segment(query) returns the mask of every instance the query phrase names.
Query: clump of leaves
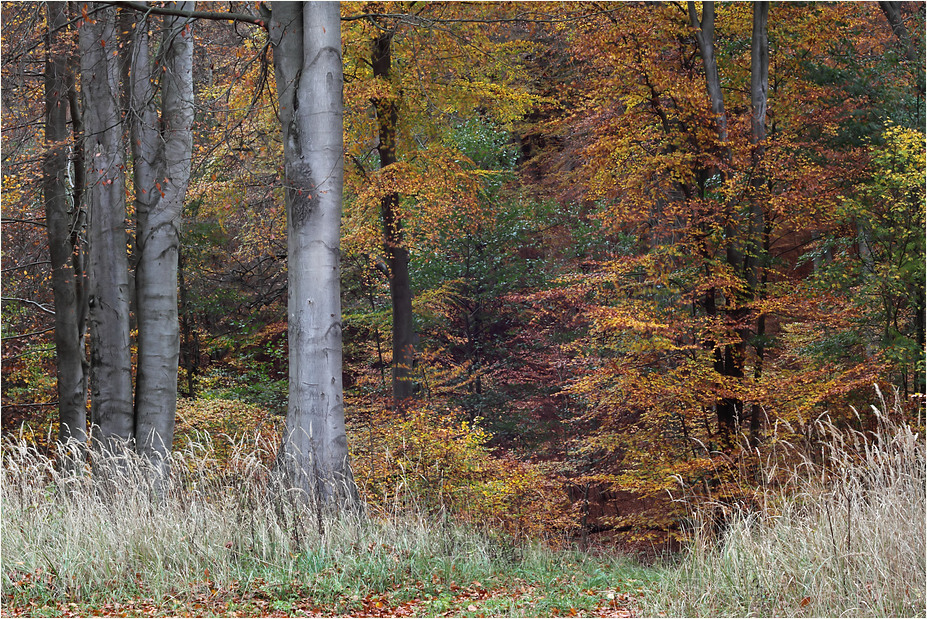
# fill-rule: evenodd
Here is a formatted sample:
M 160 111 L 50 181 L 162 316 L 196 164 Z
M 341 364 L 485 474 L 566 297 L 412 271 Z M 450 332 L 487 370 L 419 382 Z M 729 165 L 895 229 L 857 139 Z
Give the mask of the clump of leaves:
M 488 529 L 528 538 L 574 530 L 579 518 L 569 500 L 562 480 L 544 466 L 522 462 L 490 450 L 491 435 L 480 426 L 480 420 L 469 421 L 462 410 L 420 402 L 407 410 L 369 409 L 363 419 L 351 421 L 348 428 L 354 474 L 366 502 L 372 510 L 387 513 L 423 512 L 443 515 Z M 220 476 L 238 467 L 238 456 L 243 450 L 261 454 L 265 465 L 271 466 L 275 447 L 279 444 L 282 419 L 259 406 L 232 400 L 179 400 L 174 449 L 192 448 L 210 457 L 207 469 Z
M 196 444 L 207 443 L 210 447 L 209 451 L 214 455 L 217 468 L 226 468 L 232 455 L 242 442 L 273 445 L 279 444 L 279 435 L 282 424 L 282 418 L 257 405 L 234 400 L 224 400 L 188 399 L 184 398 L 178 401 L 175 431 L 175 448 L 182 448 L 190 443 Z
M 351 428 L 355 475 L 368 502 L 376 508 L 403 509 L 411 507 L 431 513 L 448 513 L 467 522 L 521 536 L 533 536 L 576 527 L 577 519 L 561 482 L 542 467 L 493 454 L 487 446 L 492 436 L 480 427 L 479 423 L 466 420 L 461 410 L 418 403 L 407 411 L 386 410 L 373 414 L 370 419 Z

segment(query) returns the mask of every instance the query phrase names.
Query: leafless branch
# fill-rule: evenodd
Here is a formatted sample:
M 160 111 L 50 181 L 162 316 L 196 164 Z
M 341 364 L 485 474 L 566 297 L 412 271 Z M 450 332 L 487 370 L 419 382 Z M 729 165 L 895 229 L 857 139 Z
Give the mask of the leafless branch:
M 4 341 L 16 339 L 21 339 L 34 336 L 43 334 L 54 330 L 54 327 L 50 327 L 45 329 L 26 333 L 15 335 L 7 336 L 0 338 Z
M 0 299 L 4 302 L 17 302 L 33 306 L 46 313 L 50 315 L 55 315 L 55 311 L 35 301 L 27 299 L 12 297 L 2 297 Z
M 34 220 L 13 218 L 3 218 L 0 222 L 0 224 L 4 224 L 17 223 L 22 224 L 33 225 L 39 227 L 46 227 L 46 224 L 38 220 Z
M 266 29 L 266 23 L 264 19 L 257 16 L 244 13 L 217 12 L 205 11 L 184 11 L 167 7 L 154 6 L 145 2 L 123 1 L 114 1 L 105 3 L 107 4 L 150 14 L 176 16 L 219 21 L 229 21 L 251 23 Z

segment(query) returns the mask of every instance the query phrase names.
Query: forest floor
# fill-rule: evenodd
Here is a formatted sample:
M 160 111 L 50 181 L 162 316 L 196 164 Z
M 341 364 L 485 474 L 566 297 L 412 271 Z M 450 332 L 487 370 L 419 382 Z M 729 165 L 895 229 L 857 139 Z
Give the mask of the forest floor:
M 632 617 L 647 614 L 640 606 L 648 580 L 659 578 L 659 571 L 628 562 L 585 560 L 575 561 L 576 555 L 563 556 L 562 574 L 556 576 L 548 568 L 532 573 L 519 571 L 520 575 L 497 573 L 484 580 L 458 583 L 435 575 L 431 582 L 411 581 L 394 584 L 390 590 L 379 591 L 361 584 L 333 596 L 331 591 L 317 591 L 299 579 L 289 583 L 271 582 L 258 577 L 245 584 L 236 580 L 223 587 L 207 579 L 175 587 L 170 593 L 155 598 L 140 592 L 137 597 L 121 595 L 119 600 L 105 598 L 103 593 L 86 599 L 75 598 L 56 589 L 54 574 L 39 570 L 30 574 L 6 575 L 10 580 L 3 589 L 2 616 L 80 617 L 95 616 L 118 617 L 209 617 L 496 617 L 511 616 L 534 617 Z
M 37 603 L 16 607 L 4 605 L 3 616 L 40 617 L 163 617 L 168 616 L 189 617 L 475 617 L 513 616 L 616 617 L 631 617 L 638 616 L 625 600 L 617 599 L 608 605 L 591 608 L 568 608 L 561 611 L 555 608 L 539 614 L 535 608 L 535 603 L 524 598 L 524 590 L 519 588 L 484 591 L 468 587 L 467 591 L 453 597 L 417 598 L 401 602 L 390 600 L 387 594 L 370 596 L 356 601 L 356 607 L 345 610 L 321 607 L 310 599 L 292 600 L 274 600 L 255 594 L 230 591 L 226 594 L 204 594 L 187 600 L 142 598 L 98 605 L 77 602 Z M 501 606 L 506 609 L 504 614 L 497 614 L 493 609 Z

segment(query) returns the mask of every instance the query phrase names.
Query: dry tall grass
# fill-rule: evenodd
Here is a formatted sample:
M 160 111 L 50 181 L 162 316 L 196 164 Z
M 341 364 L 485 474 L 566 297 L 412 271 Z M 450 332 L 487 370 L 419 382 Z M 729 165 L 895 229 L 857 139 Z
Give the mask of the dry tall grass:
M 786 481 L 763 490 L 759 509 L 732 509 L 720 534 L 704 517 L 705 511 L 694 512 L 694 544 L 678 568 L 671 571 L 648 604 L 652 612 L 680 616 L 927 616 L 927 551 L 925 547 L 927 478 L 924 437 L 906 424 L 892 422 L 883 398 L 881 409 L 872 407 L 879 427 L 870 433 L 835 427 L 827 418 L 816 421 L 817 453 L 805 453 L 785 471 Z M 771 458 L 766 464 L 766 478 L 783 480 L 783 473 Z M 904 418 L 896 401 L 891 418 Z
M 172 454 L 171 483 L 161 483 L 144 462 L 129 452 L 113 458 L 90 454 L 97 467 L 72 467 L 68 472 L 23 440 L 3 444 L 0 579 L 4 614 L 61 614 L 62 609 L 87 615 L 130 608 L 169 615 L 243 613 L 260 616 L 265 611 L 320 613 L 335 616 L 386 611 L 389 606 L 424 615 L 552 616 L 572 607 L 587 613 L 617 605 L 616 589 L 637 586 L 648 577 L 646 571 L 628 562 L 553 548 L 462 523 L 453 513 L 417 507 L 416 497 L 408 495 L 409 478 L 398 478 L 388 497 L 365 514 L 326 515 L 271 482 L 275 443 L 223 441 L 218 453 L 205 433 L 200 441 Z
M 252 578 L 283 583 L 320 581 L 319 599 L 333 598 L 344 587 L 388 587 L 393 580 L 408 579 L 408 569 L 428 580 L 440 567 L 454 565 L 477 571 L 498 568 L 499 543 L 448 523 L 437 523 L 407 510 L 367 517 L 350 515 L 334 518 L 317 512 L 311 505 L 268 483 L 273 450 L 267 445 L 240 443 L 234 448 L 227 466 L 217 467 L 209 444 L 193 444 L 172 454 L 172 482 L 165 486 L 141 459 L 129 452 L 110 459 L 94 452 L 95 470 L 66 471 L 22 440 L 4 444 L 2 474 L 2 575 L 5 595 L 17 592 L 17 580 L 28 580 L 30 596 L 44 595 L 51 599 L 113 599 L 143 595 L 157 598 L 181 594 L 195 582 L 219 587 L 245 583 Z M 37 583 L 36 574 L 46 575 Z
M 91 454 L 98 468 L 59 466 L 24 440 L 5 442 L 0 485 L 2 540 L 0 571 L 5 606 L 34 600 L 78 600 L 84 603 L 139 597 L 183 599 L 193 589 L 252 588 L 296 583 L 334 611 L 372 592 L 442 580 L 468 582 L 518 573 L 530 580 L 563 569 L 563 557 L 540 545 L 505 545 L 504 540 L 456 525 L 452 519 L 408 508 L 416 499 L 402 494 L 409 480 L 399 480 L 390 504 L 377 514 L 331 518 L 269 483 L 276 443 L 245 442 L 223 446 L 221 467 L 207 434 L 173 454 L 171 483 L 164 484 L 131 452 L 115 458 Z M 927 469 L 924 436 L 876 410 L 879 428 L 872 432 L 854 431 L 817 421 L 817 453 L 765 462 L 766 484 L 757 506 L 733 510 L 720 535 L 710 526 L 695 527 L 693 547 L 677 567 L 664 570 L 643 601 L 645 614 L 684 616 L 924 616 L 927 575 L 925 540 Z M 602 571 L 602 586 L 616 586 L 612 569 Z M 506 614 L 525 614 L 525 607 L 514 605 Z

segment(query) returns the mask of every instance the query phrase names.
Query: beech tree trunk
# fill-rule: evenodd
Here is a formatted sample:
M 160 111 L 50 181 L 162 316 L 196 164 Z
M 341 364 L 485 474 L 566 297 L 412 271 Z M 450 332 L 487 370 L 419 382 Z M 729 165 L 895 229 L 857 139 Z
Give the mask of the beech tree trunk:
M 289 396 L 285 435 L 278 460 L 291 484 L 329 510 L 356 503 L 357 493 L 350 468 L 344 421 L 342 383 L 342 335 L 340 289 L 340 229 L 343 183 L 343 86 L 339 4 L 334 2 L 274 3 L 269 23 L 283 136 L 288 238 L 288 306 Z
M 765 197 L 762 192 L 767 183 L 762 167 L 765 150 L 766 128 L 765 124 L 768 99 L 768 69 L 769 65 L 768 24 L 769 2 L 754 2 L 751 54 L 751 133 L 753 174 L 751 185 L 750 220 L 748 237 L 749 243 L 745 260 L 745 268 L 749 294 L 756 300 L 762 297 L 765 282 L 769 240 L 768 224 L 764 207 Z M 761 377 L 765 347 L 763 341 L 765 334 L 765 316 L 759 315 L 756 319 L 756 327 L 754 347 L 757 357 L 754 373 L 755 381 Z M 751 410 L 750 427 L 750 441 L 755 445 L 758 439 L 761 411 L 759 404 L 754 403 Z
M 706 77 L 706 84 L 719 140 L 719 168 L 708 171 L 709 175 L 718 177 L 723 184 L 726 176 L 725 167 L 729 158 L 728 133 L 723 96 L 714 48 L 714 25 L 715 19 L 714 2 L 704 2 L 700 21 L 694 2 L 689 1 L 687 5 L 691 24 L 694 29 Z M 714 341 L 705 344 L 714 348 L 714 368 L 721 376 L 739 379 L 744 377 L 744 359 L 745 343 L 742 338 L 738 343 L 720 346 Z M 737 430 L 739 417 L 743 415 L 743 402 L 736 397 L 722 397 L 716 404 L 716 415 L 720 434 L 723 441 L 728 442 Z M 744 257 L 737 243 L 737 232 L 731 223 L 725 223 L 725 234 L 728 243 L 725 248 L 726 260 L 737 271 L 742 270 Z M 723 312 L 736 323 L 744 317 L 740 308 L 734 307 L 734 301 L 728 293 L 727 304 Z M 707 291 L 713 298 L 704 302 L 705 312 L 715 316 L 714 288 Z
M 79 34 L 81 57 L 82 94 L 84 99 L 84 146 L 87 188 L 89 253 L 88 266 L 89 288 L 89 321 L 91 341 L 90 375 L 92 436 L 105 444 L 120 440 L 128 442 L 133 438 L 133 414 L 130 357 L 129 299 L 125 195 L 125 158 L 122 139 L 122 125 L 119 104 L 119 76 L 114 7 L 96 4 L 90 18 L 83 20 Z
M 706 76 L 707 88 L 711 103 L 711 108 L 715 117 L 719 139 L 722 144 L 727 143 L 727 124 L 723 98 L 714 47 L 714 23 L 715 19 L 714 2 L 703 2 L 701 21 L 694 3 L 690 0 L 687 4 L 691 24 L 695 31 L 696 37 Z
M 47 145 L 43 169 L 43 183 L 47 231 L 50 252 L 55 313 L 55 338 L 59 419 L 59 439 L 63 444 L 72 441 L 86 443 L 87 365 L 84 346 L 85 318 L 82 303 L 82 273 L 74 268 L 81 263 L 74 257 L 81 252 L 78 235 L 71 232 L 78 228 L 80 205 L 70 203 L 74 196 L 69 187 L 68 134 L 69 86 L 70 80 L 67 54 L 61 41 L 68 19 L 65 2 L 48 2 L 46 6 L 48 21 L 45 79 L 46 114 L 45 134 Z
M 381 198 L 381 217 L 384 234 L 384 249 L 389 275 L 392 311 L 392 389 L 394 402 L 399 403 L 413 395 L 414 385 L 413 370 L 415 359 L 415 335 L 412 305 L 412 295 L 409 270 L 409 253 L 403 244 L 403 224 L 399 209 L 399 195 L 394 192 Z M 373 98 L 377 119 L 379 143 L 377 147 L 381 169 L 397 162 L 397 151 L 398 103 L 395 97 Z M 374 77 L 389 84 L 391 80 L 391 46 L 393 33 L 389 31 L 382 33 L 373 41 L 371 59 Z
M 924 73 L 923 60 L 923 56 L 919 57 L 915 45 L 905 24 L 905 20 L 901 10 L 901 2 L 897 1 L 879 1 L 879 5 L 889 24 L 894 34 L 902 45 L 904 56 L 907 61 L 915 64 L 918 77 L 922 78 Z M 922 95 L 924 91 L 923 79 L 921 79 L 918 84 L 918 90 Z
M 769 1 L 760 1 L 753 4 L 753 20 L 751 54 L 751 142 L 757 147 L 754 151 L 754 162 L 758 162 L 765 151 L 763 143 L 766 137 L 766 129 L 765 125 L 767 109 L 768 88 L 769 49 L 768 36 L 768 23 Z
M 138 352 L 135 405 L 135 433 L 138 451 L 154 462 L 163 462 L 171 448 L 174 432 L 180 340 L 177 287 L 179 244 L 183 203 L 191 171 L 193 106 L 193 59 L 192 22 L 188 17 L 164 16 L 161 47 L 157 65 L 160 74 L 161 108 L 160 122 L 155 106 L 149 49 L 147 16 L 140 15 L 133 48 L 131 79 L 132 138 L 137 218 L 136 242 L 138 260 L 135 279 L 137 300 Z M 174 7 L 181 11 L 193 11 L 194 2 L 180 2 Z

